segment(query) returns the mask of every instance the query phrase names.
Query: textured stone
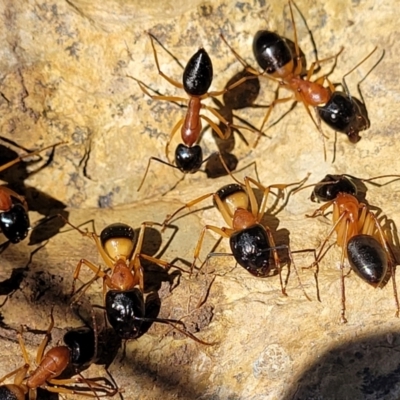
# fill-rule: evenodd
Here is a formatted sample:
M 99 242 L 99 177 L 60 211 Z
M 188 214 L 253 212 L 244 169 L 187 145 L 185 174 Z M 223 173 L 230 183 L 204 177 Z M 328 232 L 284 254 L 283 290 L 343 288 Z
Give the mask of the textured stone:
M 112 1 L 93 6 L 93 2 L 72 0 L 64 2 L 3 1 L 0 5 L 2 47 L 0 51 L 0 136 L 31 150 L 63 140 L 69 143 L 58 147 L 50 164 L 29 177 L 24 163 L 1 177 L 28 199 L 33 223 L 49 213 L 63 212 L 75 225 L 93 219 L 99 232 L 108 223 L 121 221 L 138 228 L 144 220 L 160 221 L 180 205 L 233 181 L 230 177 L 211 179 L 200 173 L 187 177 L 170 191 L 181 177 L 180 172 L 153 161 L 141 192 L 136 192 L 150 156 L 165 159 L 165 146 L 172 128 L 186 111 L 171 102 L 150 100 L 129 76 L 137 78 L 164 95 L 184 96 L 184 92 L 157 75 L 148 30 L 162 43 L 155 46 L 163 73 L 179 81 L 183 72 L 174 57 L 183 65 L 201 45 L 208 51 L 215 67 L 212 90 L 221 90 L 242 67 L 222 42 L 219 33 L 253 66 L 252 39 L 258 29 L 271 29 L 288 38 L 294 38 L 288 5 L 281 2 L 162 2 Z M 333 246 L 321 264 L 318 282 L 321 303 L 316 298 L 316 285 L 312 271 L 301 267 L 311 264 L 310 254 L 294 255 L 304 287 L 312 301 L 306 300 L 292 269 L 287 288 L 288 297 L 282 295 L 277 275 L 266 279 L 254 278 L 228 258 L 214 257 L 208 269 L 218 272 L 205 304 L 197 310 L 195 305 L 204 296 L 213 274 L 190 278 L 184 272 L 178 286 L 172 292 L 164 281 L 159 292 L 162 318 L 182 318 L 200 339 L 218 343 L 210 347 L 199 344 L 164 326 L 153 325 L 142 338 L 128 343 L 126 358 L 121 362 L 121 351 L 109 369 L 127 399 L 351 399 L 399 399 L 398 371 L 399 322 L 395 314 L 391 280 L 382 290 L 370 288 L 353 274 L 346 277 L 347 325 L 340 324 L 340 250 Z M 325 126 L 327 157 L 325 161 L 321 137 L 301 104 L 270 128 L 254 150 L 255 133 L 241 131 L 249 146 L 236 133 L 229 145 L 241 169 L 255 160 L 262 184 L 298 182 L 311 172 L 309 182 L 317 182 L 328 173 L 347 173 L 361 178 L 398 172 L 398 140 L 400 120 L 397 106 L 400 87 L 397 77 L 399 53 L 396 9 L 392 1 L 315 2 L 303 0 L 297 3 L 312 31 L 321 60 L 345 48 L 330 79 L 335 84 L 377 45 L 379 50 L 346 79 L 351 92 L 358 97 L 357 85 L 385 50 L 383 59 L 361 85 L 372 128 L 361 133 L 362 140 L 354 145 Z M 102 264 L 93 243 L 73 230 L 54 236 L 61 224 L 54 221 L 39 233 L 34 229 L 30 238 L 1 252 L 0 294 L 13 293 L 1 310 L 3 319 L 0 376 L 23 364 L 14 329 L 25 323 L 31 329 L 46 330 L 52 305 L 57 328 L 52 345 L 66 328 L 81 324 L 68 307 L 73 270 L 81 257 Z M 283 211 L 266 219 L 280 245 L 289 242 L 293 250 L 313 248 L 321 244 L 330 228 L 330 220 L 305 218 L 319 206 L 310 202 L 310 188 L 292 196 Z M 167 244 L 160 257 L 169 261 L 179 257 L 191 263 L 196 240 L 204 224 L 223 226 L 223 219 L 214 208 L 177 219 L 177 235 L 168 229 L 161 237 L 156 228 L 147 240 L 145 250 L 154 255 Z M 368 202 L 398 224 L 399 181 L 382 187 L 368 185 Z M 312 43 L 296 10 L 295 19 L 300 45 L 310 65 L 313 59 Z M 233 111 L 244 121 L 259 127 L 267 110 L 249 107 Z M 260 94 L 254 103 L 266 105 L 273 101 L 275 85 L 271 80 L 260 78 Z M 207 156 L 218 148 L 208 128 L 200 141 Z M 101 304 L 101 281 L 93 285 L 84 299 Z M 41 339 L 39 335 L 27 334 L 27 346 L 32 357 Z M 7 141 L 0 142 L 0 155 L 13 152 L 23 152 Z M 215 244 L 215 235 L 209 234 L 202 250 L 202 260 Z M 290 106 L 278 105 L 270 118 L 273 123 Z M 50 241 L 35 253 L 28 267 L 29 255 L 45 237 Z M 102 366 L 91 366 L 87 376 L 105 374 Z M 81 278 L 84 283 L 94 275 L 85 268 Z M 179 139 L 178 133 L 170 145 L 170 158 Z M 254 175 L 254 168 L 247 168 L 237 176 Z M 228 252 L 225 239 L 216 251 Z M 30 166 L 28 170 L 37 169 L 47 158 Z M 3 282 L 13 276 L 14 288 Z M 324 64 L 319 76 L 331 68 Z

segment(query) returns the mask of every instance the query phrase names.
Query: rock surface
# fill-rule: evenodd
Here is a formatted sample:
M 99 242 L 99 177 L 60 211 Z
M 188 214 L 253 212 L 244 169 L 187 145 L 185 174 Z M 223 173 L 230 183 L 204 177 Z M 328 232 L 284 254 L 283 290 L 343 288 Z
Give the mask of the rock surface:
M 16 144 L 31 150 L 64 140 L 68 144 L 57 147 L 48 164 L 49 151 L 40 162 L 22 163 L 0 175 L 2 180 L 28 199 L 33 225 L 45 215 L 64 214 L 74 225 L 94 220 L 98 233 L 109 223 L 122 221 L 138 229 L 143 221 L 162 222 L 166 216 L 186 202 L 233 181 L 231 177 L 212 179 L 201 173 L 188 176 L 175 187 L 182 173 L 154 161 L 141 191 L 137 191 L 150 156 L 165 159 L 165 145 L 176 122 L 184 115 L 185 109 L 166 101 L 150 100 L 131 77 L 168 96 L 184 96 L 184 92 L 158 75 L 147 30 L 159 40 L 155 45 L 162 72 L 180 82 L 184 63 L 202 45 L 213 60 L 214 78 L 211 90 L 221 90 L 242 68 L 220 37 L 220 32 L 247 62 L 255 66 L 251 42 L 258 29 L 269 29 L 293 40 L 293 30 L 288 5 L 278 1 L 236 2 L 177 2 L 111 1 L 96 5 L 90 1 L 43 2 L 3 0 L 1 7 L 0 161 L 24 153 Z M 292 269 L 287 288 L 288 297 L 282 296 L 278 276 L 255 279 L 228 257 L 213 257 L 208 274 L 190 278 L 183 272 L 179 283 L 171 271 L 175 289 L 171 292 L 166 274 L 153 266 L 152 272 L 159 279 L 160 318 L 183 318 L 189 329 L 204 341 L 218 342 L 212 346 L 203 346 L 162 325 L 153 324 L 148 333 L 128 344 L 124 361 L 121 350 L 109 368 L 125 399 L 371 399 L 398 399 L 400 395 L 399 371 L 400 321 L 396 318 L 391 280 L 382 290 L 371 288 L 352 273 L 346 279 L 347 324 L 340 324 L 340 250 L 335 245 L 321 261 L 318 285 L 321 301 L 317 301 L 317 288 L 311 269 L 301 269 L 312 262 L 309 253 L 294 254 L 301 280 L 312 301 L 306 300 Z M 320 135 L 301 104 L 268 130 L 254 150 L 255 133 L 243 130 L 226 144 L 242 169 L 256 160 L 260 180 L 264 185 L 298 182 L 311 173 L 308 183 L 320 181 L 327 173 L 345 173 L 364 178 L 398 172 L 399 98 L 400 84 L 397 75 L 400 52 L 395 4 L 388 0 L 318 2 L 299 0 L 297 4 L 314 36 L 320 59 L 333 55 L 345 47 L 329 80 L 336 83 L 377 46 L 378 50 L 345 80 L 357 98 L 357 85 L 385 50 L 384 58 L 361 85 L 371 124 L 356 145 L 325 127 L 327 157 L 325 161 Z M 73 270 L 82 257 L 98 265 L 103 263 L 93 243 L 55 219 L 34 229 L 27 241 L 8 247 L 1 252 L 0 296 L 11 295 L 2 308 L 0 377 L 24 363 L 14 332 L 23 324 L 33 330 L 46 330 L 52 305 L 57 328 L 50 345 L 55 345 L 67 328 L 82 324 L 68 306 Z M 320 246 L 331 227 L 330 219 L 304 217 L 319 207 L 309 201 L 310 188 L 293 195 L 279 215 L 265 218 L 279 244 L 290 244 L 293 251 Z M 211 207 L 175 220 L 176 230 L 168 228 L 163 236 L 155 226 L 146 237 L 144 252 L 170 261 L 178 257 L 189 263 L 177 262 L 184 269 L 192 260 L 196 241 L 204 224 L 223 226 L 222 217 Z M 368 184 L 367 200 L 396 224 L 400 223 L 399 181 L 380 187 Z M 256 82 L 247 81 L 247 90 L 239 99 L 261 89 L 255 104 L 268 105 L 274 98 L 275 83 L 262 77 Z M 234 110 L 235 124 L 260 126 L 267 109 L 255 106 Z M 310 65 L 314 58 L 311 41 L 302 19 L 295 9 L 295 20 L 300 45 Z M 83 303 L 102 304 L 100 279 L 82 298 Z M 218 147 L 208 127 L 200 141 L 206 156 L 212 154 Z M 28 332 L 26 336 L 27 349 L 33 360 L 42 336 Z M 217 240 L 216 234 L 207 234 L 200 258 L 204 259 Z M 236 100 L 231 98 L 225 106 L 208 98 L 207 104 L 227 113 Z M 276 121 L 290 106 L 289 102 L 274 109 L 270 122 Z M 92 366 L 85 374 L 93 376 L 105 375 L 103 366 Z M 80 279 L 86 283 L 94 274 L 84 267 Z M 212 280 L 212 270 L 217 274 L 204 304 L 198 308 Z M 237 174 L 240 179 L 247 174 L 254 177 L 254 169 L 250 167 Z M 170 146 L 170 158 L 180 139 L 177 133 Z M 227 240 L 223 240 L 216 251 L 229 252 Z M 332 66 L 327 62 L 317 76 L 325 74 Z M 394 235 L 395 252 L 399 254 L 398 237 Z

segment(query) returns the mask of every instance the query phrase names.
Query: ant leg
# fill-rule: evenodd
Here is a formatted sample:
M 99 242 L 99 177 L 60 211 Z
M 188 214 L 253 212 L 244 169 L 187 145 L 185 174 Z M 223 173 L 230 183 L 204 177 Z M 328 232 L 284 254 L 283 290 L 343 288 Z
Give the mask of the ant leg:
M 99 380 L 104 380 L 104 378 L 96 378 L 88 379 L 81 377 L 75 377 L 77 378 L 61 379 L 49 379 L 45 382 L 56 386 L 45 385 L 44 388 L 48 391 L 53 393 L 66 394 L 80 394 L 85 397 L 98 398 L 113 396 L 118 393 L 118 389 L 109 387 L 103 384 L 95 382 Z M 93 394 L 86 392 L 87 389 L 81 386 L 78 386 L 74 389 L 66 387 L 60 387 L 62 386 L 76 384 L 81 384 L 84 383 L 93 391 Z M 98 391 L 103 393 L 97 393 Z
M 85 265 L 90 268 L 93 272 L 95 272 L 94 280 L 93 281 L 97 279 L 97 278 L 101 278 L 105 279 L 106 283 L 110 285 L 110 278 L 106 273 L 89 261 L 85 259 L 81 259 L 78 263 L 74 272 L 73 279 L 72 290 L 72 294 L 76 293 L 75 292 L 75 287 L 77 278 L 78 279 L 82 265 Z M 87 287 L 84 289 L 87 290 Z
M 48 327 L 44 337 L 37 351 L 36 360 L 36 364 L 38 365 L 41 363 L 43 356 L 44 351 L 50 339 L 51 333 L 52 330 L 54 326 L 53 310 L 52 308 L 50 315 L 50 323 Z
M 152 222 L 147 221 L 142 223 L 140 229 L 135 249 L 131 260 L 129 264 L 129 269 L 133 272 L 133 276 L 139 281 L 133 285 L 139 284 L 140 290 L 143 291 L 144 289 L 144 282 L 143 269 L 139 257 L 142 249 L 145 231 L 147 227 L 151 227 L 155 225 L 160 225 L 160 224 Z
M 342 304 L 341 311 L 341 322 L 343 323 L 347 323 L 347 320 L 345 316 L 346 311 L 346 307 L 345 282 L 344 270 L 345 252 L 345 246 L 347 245 L 348 241 L 348 231 L 349 223 L 350 222 L 346 221 L 345 235 L 345 239 L 344 244 L 342 247 L 342 251 L 340 263 L 341 281 L 341 300 Z
M 324 216 L 324 214 L 325 210 L 329 208 L 330 206 L 334 204 L 335 200 L 330 200 L 332 201 L 329 201 L 320 207 L 316 210 L 315 210 L 313 214 L 309 215 L 305 215 L 310 218 L 314 218 L 318 216 Z
M 301 281 L 300 275 L 294 261 L 293 255 L 293 251 L 292 253 L 289 243 L 287 246 L 287 249 L 290 262 L 290 265 L 293 265 L 298 281 L 299 284 L 303 292 L 303 293 L 307 299 L 307 300 L 311 301 L 311 299 L 307 294 L 305 289 Z M 315 255 L 316 256 L 315 252 L 315 248 L 314 250 L 314 257 L 316 261 Z M 285 284 L 285 288 L 286 286 L 286 285 L 287 281 Z
M 30 365 L 26 364 L 22 366 L 7 374 L 0 379 L 0 383 L 15 375 L 14 382 L 15 385 L 20 386 L 25 378 L 27 373 L 29 369 L 29 366 Z
M 336 60 L 334 61 L 336 64 L 338 56 L 343 52 L 344 48 L 342 46 L 338 53 L 332 56 L 328 57 L 324 59 L 314 61 L 311 65 L 309 70 L 308 70 L 306 79 L 304 80 L 310 81 L 312 75 L 313 75 L 316 66 L 317 68 L 319 67 L 324 63 L 332 60 Z
M 345 81 L 345 77 L 352 73 L 355 70 L 362 64 L 377 50 L 377 45 L 371 52 L 354 67 L 349 71 L 345 74 L 343 75 L 342 80 L 343 87 L 346 93 L 349 97 L 351 97 L 347 85 Z M 380 62 L 383 57 L 384 53 L 383 53 L 381 57 L 379 59 L 374 65 L 368 72 L 364 78 L 358 83 L 358 88 L 359 90 L 359 85 Z
M 320 134 L 320 136 L 323 146 L 324 156 L 324 160 L 326 160 L 327 156 L 326 151 L 326 147 L 325 140 L 329 137 L 324 134 L 321 124 L 321 120 L 317 110 L 317 107 L 314 107 L 315 112 L 318 119 L 318 123 L 312 115 L 309 109 L 309 107 L 304 100 L 302 102 L 304 106 L 307 113 L 313 122 L 315 126 Z
M 225 38 L 221 32 L 220 37 L 225 44 L 230 50 L 234 55 L 235 57 L 242 65 L 246 70 L 247 71 L 256 76 L 262 75 L 258 72 L 258 71 L 249 66 L 245 60 L 231 47 Z
M 44 148 L 28 153 L 22 156 L 20 156 L 9 162 L 0 166 L 0 172 L 1 172 L 18 163 L 24 159 L 33 156 L 37 155 L 42 152 L 51 148 L 55 149 L 54 148 L 62 144 L 66 144 L 68 142 L 58 142 L 58 143 L 44 147 Z
M 199 254 L 201 249 L 205 234 L 207 230 L 211 230 L 219 235 L 224 238 L 229 238 L 233 232 L 233 230 L 228 228 L 220 228 L 213 226 L 209 225 L 205 225 L 202 230 L 195 248 L 194 257 L 192 264 L 190 268 L 191 272 L 192 273 L 195 266 L 196 262 L 199 258 Z
M 279 256 L 277 251 L 274 239 L 271 230 L 266 225 L 265 227 L 270 245 L 271 249 L 272 248 L 274 260 L 275 265 L 278 270 L 279 277 L 281 288 L 282 294 L 287 297 L 286 289 L 284 286 L 282 277 L 282 273 L 281 268 Z
M 169 146 L 175 134 L 178 130 L 183 124 L 184 122 L 184 118 L 182 118 L 176 123 L 171 132 L 170 135 L 168 142 L 166 143 L 165 152 L 166 158 L 167 158 L 170 163 L 169 154 L 168 156 L 169 150 Z
M 227 205 L 223 203 L 218 194 L 214 194 L 213 199 L 219 211 L 224 219 L 226 223 L 230 228 L 230 229 L 233 228 L 233 222 L 232 218 L 229 213 Z
M 214 195 L 214 193 L 209 193 L 202 196 L 187 203 L 173 212 L 172 214 L 168 214 L 162 224 L 162 230 L 165 230 L 165 228 L 170 222 L 178 213 L 186 208 L 190 208 L 208 198 Z
M 272 188 L 276 188 L 281 192 L 288 187 L 298 184 L 301 185 L 308 179 L 308 175 L 306 178 L 299 182 L 288 184 L 273 184 L 265 187 L 253 178 L 249 177 L 245 177 L 244 182 L 245 180 L 245 186 L 251 202 L 252 206 L 252 214 L 256 217 L 258 222 L 261 220 L 266 211 L 268 197 L 270 192 Z M 261 201 L 261 204 L 259 208 L 258 207 L 253 188 L 250 185 L 250 183 L 254 184 L 259 190 L 263 191 L 263 197 Z M 278 198 L 284 196 L 279 194 Z
M 258 136 L 255 143 L 253 147 L 255 148 L 257 146 L 260 139 L 261 138 L 263 129 L 269 118 L 275 105 L 280 103 L 284 103 L 294 99 L 294 98 L 292 95 L 291 97 L 283 98 L 279 98 L 274 100 L 269 106 L 269 108 L 264 118 L 258 133 Z
M 112 258 L 108 256 L 108 255 L 103 248 L 99 238 L 97 234 L 93 232 L 84 231 L 79 228 L 68 221 L 65 217 L 60 214 L 57 215 L 67 224 L 73 228 L 73 229 L 78 231 L 82 236 L 91 238 L 94 241 L 98 251 L 100 254 L 103 260 L 108 267 L 112 269 L 114 265 Z
M 218 126 L 207 117 L 203 115 L 200 115 L 200 118 L 204 119 L 218 135 L 223 141 L 229 138 L 233 129 L 242 130 L 247 130 L 252 132 L 259 133 L 254 129 L 250 127 L 239 125 L 233 124 L 227 121 L 218 111 L 211 107 L 202 104 L 202 108 L 204 108 L 211 112 L 221 123 L 225 125 L 226 129 L 225 135 L 222 131 Z
M 183 97 L 177 96 L 157 95 L 152 95 L 147 89 L 141 81 L 129 75 L 126 76 L 136 81 L 138 84 L 143 93 L 150 97 L 153 100 L 157 100 L 175 102 L 183 102 L 187 103 L 188 99 Z
M 147 32 L 150 38 L 154 56 L 156 67 L 160 76 L 161 76 L 171 84 L 176 87 L 182 89 L 183 89 L 183 84 L 169 77 L 164 73 L 162 72 L 160 68 L 158 59 L 157 52 L 155 48 L 154 41 L 154 36 L 149 32 Z
M 171 167 L 176 169 L 180 169 L 178 167 L 170 163 L 156 157 L 150 157 L 144 174 L 140 184 L 137 190 L 139 192 L 141 189 L 144 183 L 147 176 L 149 170 L 150 164 L 152 160 L 157 161 L 163 164 Z

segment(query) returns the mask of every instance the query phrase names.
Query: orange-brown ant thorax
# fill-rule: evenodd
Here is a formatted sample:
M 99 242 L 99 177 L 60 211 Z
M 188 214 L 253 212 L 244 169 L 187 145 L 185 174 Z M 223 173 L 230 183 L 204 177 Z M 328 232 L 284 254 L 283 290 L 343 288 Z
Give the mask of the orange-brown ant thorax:
M 118 259 L 114 265 L 113 272 L 111 278 L 111 285 L 113 289 L 124 291 L 129 290 L 134 288 L 137 283 L 138 279 L 135 278 L 131 270 L 123 259 Z
M 246 209 L 238 208 L 235 212 L 233 218 L 232 224 L 235 231 L 243 230 L 257 224 L 258 222 L 256 218 L 251 212 Z
M 336 223 L 339 218 L 343 215 L 341 222 L 337 225 L 336 229 L 337 235 L 337 244 L 342 247 L 346 245 L 347 241 L 351 239 L 355 235 L 359 234 L 359 229 L 358 225 L 360 204 L 356 198 L 353 195 L 345 193 L 339 193 L 334 202 L 333 215 L 333 222 Z
M 70 350 L 65 346 L 59 346 L 51 349 L 45 354 L 40 364 L 37 368 L 27 380 L 26 382 L 26 386 L 33 389 L 39 387 L 49 380 L 55 378 L 61 374 L 65 370 L 69 364 L 70 360 Z
M 6 193 L 2 193 L 0 190 L 0 211 L 7 211 L 11 208 L 12 204 L 12 202 L 11 197 Z
M 289 83 L 295 94 L 296 100 L 300 102 L 303 102 L 313 107 L 320 106 L 328 102 L 331 96 L 331 91 L 328 89 L 317 83 L 305 80 L 300 77 L 292 77 L 289 82 Z
M 190 97 L 188 108 L 184 122 L 181 129 L 181 133 L 182 141 L 189 147 L 195 144 L 199 138 L 202 126 L 201 125 L 200 113 L 201 107 L 201 97 Z

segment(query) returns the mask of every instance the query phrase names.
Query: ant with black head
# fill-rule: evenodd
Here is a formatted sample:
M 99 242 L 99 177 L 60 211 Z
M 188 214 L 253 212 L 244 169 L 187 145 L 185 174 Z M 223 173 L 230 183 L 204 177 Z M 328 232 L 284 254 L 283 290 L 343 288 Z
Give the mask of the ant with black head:
M 151 33 L 148 33 L 151 41 L 156 67 L 160 76 L 179 89 L 184 89 L 188 98 L 176 96 L 153 95 L 148 91 L 143 83 L 135 78 L 129 77 L 137 81 L 142 91 L 147 95 L 154 100 L 160 100 L 174 102 L 182 102 L 187 103 L 187 109 L 186 116 L 178 121 L 173 128 L 165 148 L 166 159 L 169 160 L 169 146 L 176 132 L 181 128 L 181 136 L 182 142 L 176 147 L 175 154 L 175 165 L 171 163 L 155 157 L 151 157 L 148 162 L 143 178 L 139 186 L 138 191 L 141 189 L 147 175 L 152 160 L 154 160 L 180 170 L 184 174 L 197 172 L 206 160 L 203 160 L 203 152 L 201 146 L 197 144 L 200 139 L 202 128 L 201 119 L 207 122 L 220 138 L 224 140 L 230 137 L 232 129 L 242 129 L 254 131 L 253 128 L 233 124 L 226 119 L 214 108 L 204 104 L 203 100 L 221 95 L 238 86 L 246 80 L 245 78 L 239 80 L 222 90 L 209 92 L 213 77 L 213 68 L 211 59 L 204 48 L 200 48 L 189 60 L 183 72 L 182 83 L 179 82 L 167 76 L 161 69 L 159 63 L 154 41 L 157 40 Z M 217 118 L 225 128 L 225 132 L 206 115 L 201 114 L 201 109 L 207 110 Z
M 82 258 L 77 265 L 74 274 L 73 292 L 75 292 L 75 283 L 78 278 L 82 266 L 85 265 L 95 273 L 93 279 L 79 289 L 83 293 L 97 278 L 103 278 L 104 307 L 99 307 L 104 309 L 108 322 L 120 338 L 124 340 L 139 338 L 143 333 L 143 322 L 156 322 L 170 325 L 179 332 L 199 343 L 207 345 L 213 344 L 202 341 L 186 330 L 183 322 L 178 320 L 148 317 L 144 295 L 144 274 L 140 259 L 143 259 L 160 266 L 167 270 L 175 266 L 163 260 L 141 253 L 144 238 L 145 228 L 160 224 L 153 222 L 143 222 L 137 237 L 134 230 L 128 225 L 121 223 L 112 224 L 103 229 L 99 237 L 93 232 L 83 231 L 66 220 L 65 222 L 84 236 L 91 238 L 96 244 L 97 249 L 108 269 L 102 270 L 91 262 Z
M 227 42 L 221 34 L 221 36 L 241 64 L 250 72 L 257 76 L 263 76 L 279 84 L 278 89 L 283 88 L 292 92 L 293 96 L 281 98 L 277 97 L 270 105 L 259 130 L 261 132 L 268 121 L 274 107 L 278 104 L 294 100 L 295 104 L 299 102 L 303 104 L 308 114 L 319 132 L 324 144 L 324 155 L 326 160 L 325 136 L 320 123 L 320 118 L 337 131 L 346 133 L 351 141 L 356 143 L 359 139 L 358 132 L 369 127 L 369 123 L 364 105 L 359 101 L 350 96 L 346 85 L 346 95 L 340 92 L 335 94 L 335 87 L 328 78 L 329 73 L 313 81 L 310 79 L 322 64 L 333 60 L 335 66 L 338 56 L 342 53 L 343 48 L 335 55 L 321 60 L 317 57 L 308 70 L 304 68 L 304 58 L 298 45 L 297 32 L 293 14 L 292 3 L 297 7 L 293 0 L 289 0 L 289 5 L 294 35 L 294 49 L 289 40 L 273 32 L 265 30 L 256 33 L 253 43 L 253 52 L 259 66 L 263 69 L 261 73 L 249 66 Z M 350 71 L 344 77 L 356 69 L 375 52 L 376 48 Z M 317 122 L 310 111 L 310 107 L 314 108 L 317 115 Z M 332 113 L 336 114 L 336 118 L 332 117 Z M 325 81 L 329 86 L 324 86 Z M 327 122 L 331 119 L 331 123 Z
M 321 261 L 329 249 L 328 242 L 329 238 L 336 233 L 336 243 L 342 249 L 340 261 L 341 281 L 341 321 L 346 324 L 345 281 L 344 264 L 346 257 L 351 268 L 361 279 L 375 288 L 384 286 L 389 278 L 392 277 L 393 290 L 396 308 L 396 317 L 400 316 L 400 308 L 395 277 L 395 268 L 398 263 L 390 243 L 387 230 L 378 219 L 377 215 L 370 210 L 370 206 L 357 199 L 358 192 L 356 184 L 352 181 L 348 175 L 327 175 L 321 182 L 303 187 L 299 191 L 314 185 L 313 192 L 311 196 L 312 201 L 326 202 L 311 215 L 306 215 L 312 218 L 325 215 L 325 211 L 332 207 L 332 221 L 333 225 L 319 248 L 317 256 L 317 262 Z M 399 175 L 383 175 L 378 177 L 367 179 L 359 179 L 360 181 L 367 182 L 380 178 L 393 177 L 398 179 Z M 310 267 L 316 266 L 318 274 L 318 264 L 314 263 Z
M 5 186 L 0 186 L 0 230 L 10 242 L 16 244 L 26 238 L 30 229 L 30 223 L 28 213 L 28 206 L 24 197 Z M 59 145 L 66 142 L 61 142 L 26 154 L 18 157 L 0 166 L 0 172 L 4 171 L 16 164 L 29 157 L 35 156 L 44 151 L 50 148 L 54 148 Z
M 30 400 L 36 400 L 38 388 L 42 388 L 49 392 L 63 394 L 79 394 L 86 397 L 97 398 L 113 396 L 119 392 L 117 387 L 106 378 L 84 378 L 79 371 L 93 362 L 96 352 L 97 339 L 95 331 L 82 330 L 81 328 L 72 330 L 66 333 L 64 337 L 65 345 L 53 347 L 45 353 L 54 325 L 54 319 L 51 311 L 50 317 L 51 321 L 44 337 L 37 351 L 36 358 L 37 367 L 32 371 L 31 365 L 23 338 L 23 331 L 18 332 L 18 338 L 25 364 L 1 378 L 0 383 L 14 376 L 13 384 L 0 385 L 0 398 L 12 400 L 25 400 L 27 394 Z M 66 378 L 59 378 L 70 369 L 73 375 L 79 375 L 78 377 Z
M 265 187 L 257 181 L 250 177 L 245 177 L 243 183 L 230 174 L 237 183 L 226 185 L 216 192 L 206 194 L 187 203 L 166 217 L 163 226 L 168 225 L 173 218 L 184 209 L 190 208 L 212 196 L 214 206 L 218 209 L 228 227 L 218 227 L 211 225 L 205 225 L 200 234 L 194 253 L 194 257 L 191 267 L 191 272 L 195 268 L 206 232 L 212 231 L 224 238 L 228 238 L 232 254 L 222 254 L 234 256 L 237 263 L 255 277 L 270 277 L 274 266 L 279 276 L 282 294 L 287 295 L 282 275 L 282 270 L 278 250 L 283 249 L 288 251 L 290 264 L 294 266 L 300 285 L 305 295 L 309 299 L 300 280 L 289 244 L 277 246 L 270 228 L 261 223 L 264 216 L 267 212 L 267 205 L 268 197 L 272 189 L 278 189 L 277 200 L 283 195 L 283 190 L 294 185 L 302 186 L 307 178 L 303 181 L 290 184 L 274 184 Z M 263 193 L 260 205 L 258 204 L 254 188 L 250 185 L 254 186 Z M 206 262 L 215 255 L 220 253 L 209 253 Z M 270 261 L 272 255 L 273 265 Z M 222 157 L 220 161 L 224 164 Z

